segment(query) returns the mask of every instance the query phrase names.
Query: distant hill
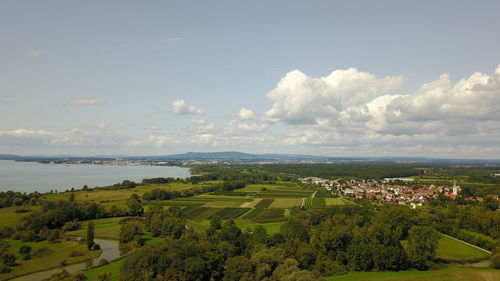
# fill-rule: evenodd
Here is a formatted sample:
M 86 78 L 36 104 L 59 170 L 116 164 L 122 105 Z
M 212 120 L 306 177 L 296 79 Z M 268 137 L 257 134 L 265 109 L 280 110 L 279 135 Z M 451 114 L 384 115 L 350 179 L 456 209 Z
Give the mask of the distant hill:
M 233 151 L 228 151 L 226 152 L 190 152 L 186 153 L 163 156 L 157 158 L 172 160 L 212 160 L 210 159 L 219 160 L 262 160 L 291 160 L 324 159 L 328 159 L 332 157 L 327 157 L 307 155 L 293 154 L 252 154 Z

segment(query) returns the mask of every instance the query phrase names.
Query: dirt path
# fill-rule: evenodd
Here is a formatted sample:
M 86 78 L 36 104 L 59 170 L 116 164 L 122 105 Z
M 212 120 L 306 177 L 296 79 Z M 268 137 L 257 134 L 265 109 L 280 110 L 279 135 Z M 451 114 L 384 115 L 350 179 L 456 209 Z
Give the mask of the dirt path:
M 254 199 L 254 200 L 250 202 L 246 202 L 242 203 L 239 207 L 244 208 L 252 208 L 256 206 L 259 202 L 263 200 L 262 198 L 260 199 Z

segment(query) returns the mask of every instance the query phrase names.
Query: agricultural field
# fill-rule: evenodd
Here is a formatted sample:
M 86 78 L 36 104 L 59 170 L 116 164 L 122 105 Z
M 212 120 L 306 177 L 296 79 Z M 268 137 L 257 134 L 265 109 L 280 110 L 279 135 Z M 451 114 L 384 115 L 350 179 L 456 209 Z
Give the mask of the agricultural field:
M 255 197 L 264 198 L 300 198 L 309 197 L 312 195 L 313 191 L 303 191 L 277 190 L 272 190 L 270 191 L 263 191 L 256 194 Z
M 485 251 L 456 240 L 446 236 L 442 236 L 439 242 L 438 247 L 436 253 L 436 257 L 446 260 L 455 261 L 480 260 L 488 258 L 491 254 Z
M 345 199 L 341 198 L 325 198 L 325 205 L 330 206 L 342 205 L 346 205 L 353 204 L 353 203 Z
M 289 208 L 301 206 L 303 198 L 276 198 L 269 207 L 270 208 Z
M 119 217 L 117 218 L 108 218 L 104 219 L 92 220 L 95 225 L 95 237 L 97 238 L 117 240 L 119 239 L 120 232 L 121 226 L 120 222 L 127 217 Z M 75 231 L 67 232 L 65 234 L 70 236 L 79 237 L 85 237 L 87 228 L 87 226 L 90 221 L 83 221 L 80 229 Z
M 305 201 L 305 207 L 324 207 L 325 205 L 325 198 L 306 198 Z
M 238 218 L 239 217 L 249 210 L 251 209 L 249 208 L 224 208 L 218 212 L 209 217 L 209 218 L 213 217 L 217 217 L 221 219 L 221 220 L 234 219 Z
M 258 208 L 266 208 L 270 207 L 270 205 L 276 200 L 272 199 L 261 199 L 258 204 L 257 204 L 253 207 Z
M 327 281 L 496 281 L 500 280 L 500 270 L 457 267 L 450 267 L 439 270 L 419 271 L 414 270 L 395 272 L 354 272 L 343 275 L 328 277 Z
M 196 222 L 199 222 L 207 219 L 216 213 L 222 210 L 222 208 L 218 208 L 200 207 L 196 207 L 194 208 L 190 208 L 186 210 L 183 210 L 184 214 L 185 214 L 186 218 Z
M 284 221 L 285 219 L 285 209 L 261 209 L 264 210 L 260 212 L 255 216 L 252 219 L 253 222 L 263 223 L 270 222 Z
M 202 184 L 196 185 L 176 182 L 165 184 L 152 184 L 140 185 L 134 188 L 129 189 L 111 190 L 104 190 L 82 191 L 74 192 L 76 201 L 99 203 L 104 206 L 109 207 L 115 205 L 119 207 L 123 207 L 126 201 L 132 194 L 136 194 L 142 197 L 143 194 L 153 189 L 160 189 L 172 191 L 180 191 L 203 186 Z M 68 200 L 70 192 L 61 192 L 63 193 L 51 194 L 45 194 L 41 199 L 52 200 Z
M 12 272 L 2 275 L 2 278 L 9 279 L 15 276 L 23 275 L 29 273 L 40 271 L 61 266 L 61 263 L 72 264 L 80 262 L 100 256 L 101 251 L 88 251 L 86 245 L 75 241 L 64 241 L 64 243 L 48 243 L 47 241 L 37 242 L 22 242 L 18 240 L 7 239 L 3 240 L 10 244 L 9 252 L 16 253 L 23 244 L 32 247 L 32 259 L 25 261 L 19 258 L 17 260 L 18 265 L 12 267 Z M 38 251 L 39 255 L 38 257 L 34 254 Z M 74 253 L 78 253 L 78 255 L 74 255 Z

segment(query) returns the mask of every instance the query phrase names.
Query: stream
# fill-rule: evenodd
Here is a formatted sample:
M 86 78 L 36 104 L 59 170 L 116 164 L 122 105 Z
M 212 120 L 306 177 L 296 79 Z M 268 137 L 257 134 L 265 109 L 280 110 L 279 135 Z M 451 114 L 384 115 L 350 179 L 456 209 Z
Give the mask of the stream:
M 70 273 L 83 270 L 97 265 L 101 259 L 105 259 L 110 262 L 120 257 L 121 255 L 119 248 L 119 242 L 116 240 L 98 239 L 94 239 L 95 243 L 99 244 L 101 248 L 102 252 L 100 256 L 91 260 L 86 261 L 70 265 L 64 266 L 59 267 L 26 275 L 12 279 L 10 280 L 17 281 L 39 281 L 52 276 L 52 274 L 62 272 L 64 269 Z

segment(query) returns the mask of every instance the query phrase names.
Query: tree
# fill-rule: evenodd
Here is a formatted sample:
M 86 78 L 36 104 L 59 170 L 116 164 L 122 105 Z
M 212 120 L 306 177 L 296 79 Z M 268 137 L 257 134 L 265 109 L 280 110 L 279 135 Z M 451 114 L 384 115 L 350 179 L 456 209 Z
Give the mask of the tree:
M 72 202 L 76 201 L 75 200 L 75 194 L 74 193 L 70 193 L 69 197 L 69 201 Z
M 224 276 L 223 281 L 238 281 L 242 279 L 243 275 L 253 272 L 253 268 L 252 264 L 249 259 L 242 256 L 232 257 L 228 258 L 224 266 Z
M 88 224 L 87 228 L 87 232 L 86 239 L 87 247 L 90 251 L 91 250 L 94 244 L 94 238 L 95 226 L 93 222 L 92 221 Z
M 409 231 L 408 238 L 408 242 L 407 253 L 409 260 L 413 266 L 419 269 L 426 269 L 429 267 L 429 263 L 435 256 L 439 238 L 439 233 L 431 227 L 425 226 L 413 226 Z
M 18 252 L 24 260 L 29 260 L 30 258 L 30 253 L 32 249 L 31 247 L 26 245 L 22 245 L 19 250 Z
M 309 239 L 309 235 L 308 230 L 301 222 L 294 218 L 291 218 L 281 226 L 281 232 L 283 235 L 289 239 L 293 238 L 297 238 L 302 241 L 306 241 Z
M 139 216 L 143 214 L 144 210 L 142 206 L 141 202 L 138 195 L 133 193 L 127 201 L 126 204 L 129 210 L 130 215 L 135 216 Z
M 127 221 L 126 223 L 121 226 L 120 235 L 120 243 L 127 243 L 135 239 L 138 234 L 139 236 L 142 232 L 142 229 L 140 223 L 135 221 Z
M 485 197 L 482 203 L 483 207 L 488 210 L 494 211 L 498 209 L 499 205 L 499 204 L 498 200 L 490 196 L 486 196 L 488 197 Z

